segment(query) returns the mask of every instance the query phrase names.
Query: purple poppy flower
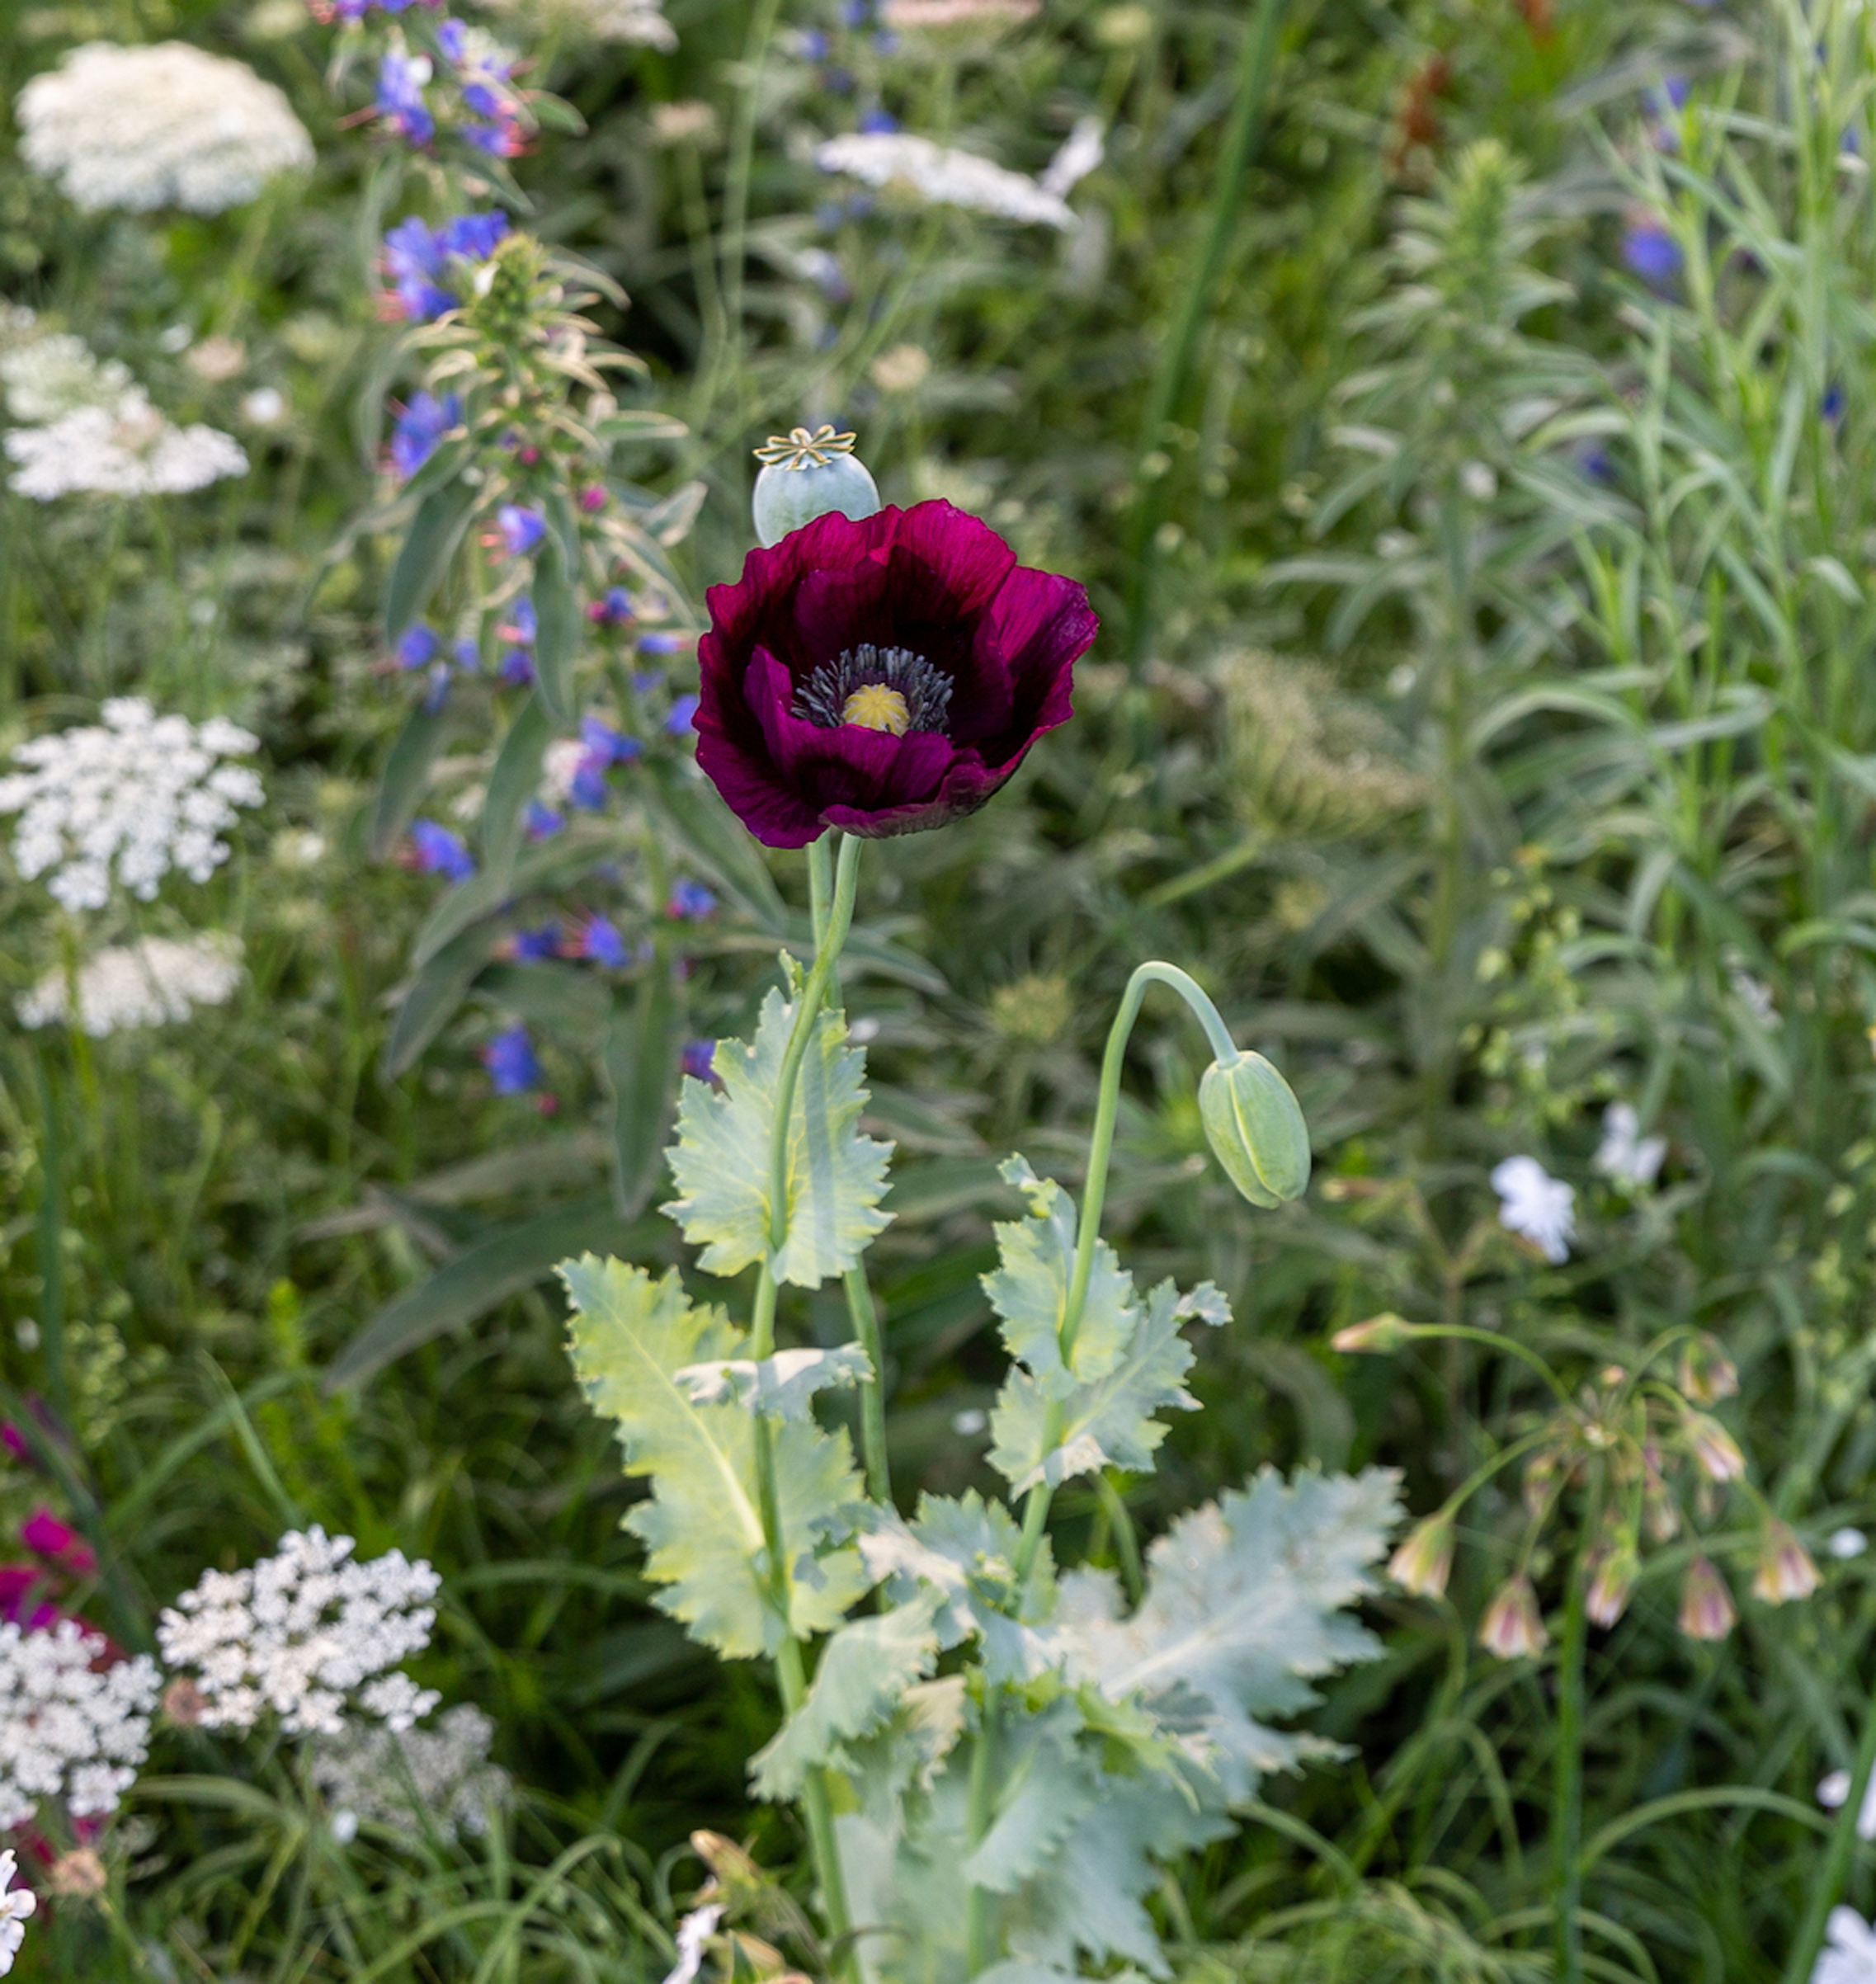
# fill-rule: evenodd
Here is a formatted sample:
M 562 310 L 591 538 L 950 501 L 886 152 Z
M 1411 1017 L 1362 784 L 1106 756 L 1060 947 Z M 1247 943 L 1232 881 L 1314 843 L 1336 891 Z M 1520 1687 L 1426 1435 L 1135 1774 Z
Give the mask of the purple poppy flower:
M 438 636 L 426 623 L 419 621 L 409 627 L 396 643 L 394 653 L 399 667 L 406 670 L 414 670 L 427 666 L 437 654 L 440 645 Z
M 675 699 L 665 720 L 664 727 L 668 733 L 675 737 L 681 737 L 698 728 L 696 720 L 701 700 L 697 695 L 684 694 Z
M 747 558 L 740 582 L 708 592 L 712 627 L 700 645 L 699 762 L 754 835 L 770 846 L 804 846 L 831 826 L 871 837 L 931 828 L 976 810 L 1010 778 L 1037 738 L 1070 717 L 1072 667 L 1099 630 L 1082 587 L 1067 578 L 1018 566 L 1011 549 L 983 522 L 941 501 L 902 510 L 889 507 L 858 521 L 832 511 Z
M 540 512 L 527 507 L 514 505 L 502 505 L 497 512 L 497 529 L 502 546 L 509 557 L 519 557 L 532 552 L 546 535 L 546 522 Z
M 464 882 L 476 873 L 476 863 L 460 837 L 433 821 L 421 818 L 412 822 L 410 834 L 415 855 L 415 865 L 420 873 L 443 874 L 452 884 Z
M 489 1073 L 493 1091 L 499 1095 L 516 1095 L 539 1087 L 543 1072 L 526 1026 L 517 1023 L 495 1035 L 480 1051 L 480 1058 Z
M 709 1082 L 714 1080 L 713 1067 L 715 1043 L 712 1040 L 699 1039 L 688 1042 L 681 1052 L 681 1067 L 683 1073 L 700 1081 Z
M 605 918 L 594 914 L 584 923 L 575 940 L 575 954 L 587 959 L 609 969 L 624 969 L 632 962 L 629 950 L 615 925 Z
M 686 879 L 676 883 L 667 905 L 667 914 L 675 920 L 696 921 L 707 919 L 717 908 L 717 899 L 713 892 L 701 884 Z
M 1625 265 L 1652 288 L 1660 292 L 1671 287 L 1680 270 L 1684 256 L 1679 243 L 1670 233 L 1656 223 L 1645 221 L 1631 224 L 1624 236 L 1623 257 Z
M 418 391 L 399 416 L 395 424 L 389 448 L 392 464 L 399 478 L 409 478 L 428 460 L 444 436 L 462 422 L 461 398 L 452 392 L 440 398 L 427 391 Z

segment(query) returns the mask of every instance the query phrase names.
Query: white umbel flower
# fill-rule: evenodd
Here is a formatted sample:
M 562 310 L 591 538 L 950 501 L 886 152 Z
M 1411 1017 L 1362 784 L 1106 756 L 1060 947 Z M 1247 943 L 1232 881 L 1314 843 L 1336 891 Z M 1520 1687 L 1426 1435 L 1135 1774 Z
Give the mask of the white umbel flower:
M 230 936 L 214 935 L 188 940 L 150 938 L 134 945 L 106 948 L 85 961 L 77 972 L 77 1027 L 93 1038 L 186 1020 L 195 1009 L 224 1005 L 241 981 L 240 943 Z M 17 1011 L 23 1025 L 35 1029 L 71 1020 L 71 983 L 66 973 L 54 970 L 19 1000 Z
M 14 491 L 43 502 L 74 493 L 148 496 L 188 492 L 248 471 L 247 457 L 232 436 L 201 423 L 179 429 L 153 408 L 141 391 L 134 388 L 113 405 L 82 405 L 46 426 L 18 427 L 6 436 L 6 453 L 18 466 L 10 479 Z
M 155 1665 L 146 1655 L 100 1666 L 109 1651 L 106 1641 L 66 1619 L 46 1630 L 27 1631 L 13 1623 L 0 1624 L 0 1831 L 31 1820 L 41 1799 L 62 1799 L 70 1816 L 80 1818 L 102 1817 L 114 1811 L 146 1755 L 150 1721 L 161 1680 Z
M 15 749 L 14 761 L 27 769 L 0 780 L 0 813 L 20 815 L 12 844 L 14 863 L 25 879 L 49 875 L 48 888 L 56 900 L 73 912 L 103 907 L 115 881 L 146 902 L 172 866 L 197 882 L 205 881 L 231 851 L 220 835 L 236 822 L 238 808 L 260 805 L 265 794 L 252 769 L 223 761 L 256 752 L 259 740 L 223 718 L 196 725 L 177 715 L 158 716 L 145 699 L 127 696 L 105 702 L 102 725 L 82 726 L 30 741 Z
M 7 411 L 16 422 L 46 425 L 86 406 L 117 408 L 136 390 L 131 373 L 121 361 L 99 361 L 82 338 L 69 333 L 50 333 L 0 352 L 0 384 L 4 385 Z
M 1811 1984 L 1876 1984 L 1876 1929 L 1864 1921 L 1854 1909 L 1842 1906 L 1833 1908 L 1828 1919 L 1828 1946 L 1820 1953 L 1812 1974 Z
M 158 1641 L 166 1662 L 188 1673 L 204 1699 L 200 1721 L 208 1727 L 250 1728 L 270 1711 L 286 1733 L 337 1736 L 346 1728 L 347 1709 L 377 1718 L 400 1733 L 436 1706 L 440 1698 L 394 1670 L 429 1643 L 440 1578 L 427 1562 L 410 1562 L 398 1550 L 364 1563 L 353 1559 L 354 1540 L 314 1528 L 282 1537 L 276 1554 L 237 1573 L 210 1571 L 158 1619 Z
M 23 1942 L 26 1921 L 36 1912 L 37 1897 L 31 1889 L 14 1889 L 12 1884 L 16 1875 L 16 1857 L 11 1849 L 0 1853 L 0 1977 L 9 1974 Z
M 58 181 L 75 205 L 87 210 L 146 211 L 168 205 L 209 214 L 252 200 L 276 173 L 312 166 L 313 143 L 281 92 L 243 65 L 177 41 L 134 48 L 96 41 L 71 51 L 58 69 L 37 76 L 21 91 L 16 106 L 23 158 L 33 171 Z
M 1067 232 L 1077 229 L 1079 220 L 1062 197 L 1029 177 L 957 148 L 943 148 L 922 137 L 907 134 L 850 134 L 824 141 L 815 151 L 816 163 L 827 172 L 844 173 L 878 188 L 902 185 L 934 204 L 952 205 L 1022 222 L 1049 225 Z
M 1516 1155 L 1499 1163 L 1491 1173 L 1491 1184 L 1501 1199 L 1499 1223 L 1507 1230 L 1531 1242 L 1553 1265 L 1568 1260 L 1568 1242 L 1574 1232 L 1574 1187 L 1550 1176 L 1534 1157 Z
M 1593 1168 L 1624 1191 L 1633 1192 L 1652 1184 L 1666 1155 L 1666 1140 L 1661 1137 L 1641 1138 L 1638 1113 L 1628 1102 L 1613 1102 L 1604 1114 L 1602 1140 L 1592 1160 Z
M 711 1903 L 691 1912 L 680 1921 L 676 1939 L 676 1963 L 663 1981 L 663 1984 L 694 1984 L 700 1972 L 705 1947 L 721 1921 L 724 1911 L 721 1904 Z
M 348 1722 L 339 1736 L 318 1740 L 312 1755 L 311 1773 L 332 1813 L 334 1829 L 344 1837 L 354 1833 L 360 1821 L 374 1822 L 414 1836 L 427 1825 L 465 1839 L 486 1833 L 489 1809 L 504 1807 L 511 1793 L 507 1774 L 488 1760 L 495 1724 L 481 1709 L 466 1703 L 449 1709 L 432 1728 L 397 1732 L 386 1727 Z

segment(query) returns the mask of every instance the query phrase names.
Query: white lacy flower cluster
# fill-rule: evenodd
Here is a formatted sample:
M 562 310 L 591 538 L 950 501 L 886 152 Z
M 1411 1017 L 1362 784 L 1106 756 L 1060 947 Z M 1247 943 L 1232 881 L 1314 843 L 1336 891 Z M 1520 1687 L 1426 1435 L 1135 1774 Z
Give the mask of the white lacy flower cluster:
M 31 170 L 57 181 L 75 205 L 87 210 L 147 211 L 168 205 L 208 214 L 251 200 L 276 173 L 313 165 L 313 144 L 281 92 L 241 64 L 174 41 L 136 48 L 95 41 L 70 51 L 59 68 L 33 78 L 16 103 L 22 156 Z
M 31 741 L 16 748 L 14 760 L 29 769 L 0 779 L 0 813 L 20 814 L 12 850 L 19 872 L 29 880 L 49 873 L 49 890 L 71 911 L 101 908 L 108 902 L 114 878 L 139 899 L 150 900 L 172 866 L 198 882 L 205 881 L 231 851 L 220 835 L 237 820 L 237 808 L 260 805 L 264 789 L 252 768 L 223 761 L 257 751 L 258 739 L 223 718 L 196 725 L 179 715 L 158 716 L 146 699 L 126 696 L 106 701 L 101 725 L 78 727 Z
M 348 1723 L 339 1737 L 320 1739 L 312 1755 L 311 1775 L 328 1803 L 334 1832 L 342 1841 L 354 1836 L 361 1821 L 375 1823 L 414 1835 L 427 1825 L 464 1838 L 482 1836 L 487 1831 L 489 1809 L 505 1807 L 511 1792 L 508 1774 L 488 1760 L 495 1724 L 483 1711 L 466 1703 L 450 1709 L 432 1728 L 397 1732 L 381 1725 Z
M 85 961 L 76 974 L 77 1027 L 92 1038 L 185 1020 L 195 1009 L 224 1004 L 241 980 L 239 940 L 218 934 L 187 940 L 150 938 L 132 945 L 107 947 Z M 18 1001 L 17 1011 L 23 1025 L 35 1029 L 71 1020 L 71 983 L 64 971 L 50 972 Z
M 398 1550 L 364 1563 L 353 1558 L 354 1539 L 330 1537 L 318 1526 L 283 1536 L 276 1554 L 233 1574 L 210 1571 L 160 1617 L 157 1637 L 164 1660 L 193 1679 L 204 1698 L 200 1721 L 207 1727 L 248 1729 L 271 1711 L 288 1734 L 338 1735 L 346 1727 L 346 1709 L 354 1708 L 402 1732 L 437 1704 L 439 1695 L 418 1688 L 397 1666 L 428 1644 L 440 1578 L 427 1562 L 411 1562 Z
M 16 428 L 6 436 L 6 453 L 17 465 L 10 484 L 18 492 L 45 502 L 76 492 L 141 496 L 186 492 L 247 471 L 247 458 L 232 436 L 200 423 L 179 429 L 158 412 L 120 361 L 100 361 L 80 338 L 66 332 L 31 337 L 31 313 L 7 327 L 14 342 L 0 354 L 0 382 Z
M 1008 170 L 981 156 L 909 134 L 849 134 L 825 141 L 816 149 L 815 162 L 823 171 L 844 173 L 876 188 L 903 186 L 924 200 L 1070 231 L 1080 226 L 1079 219 L 1066 203 L 1067 192 L 1101 162 L 1104 148 L 1098 124 L 1090 120 L 1075 130 L 1039 180 Z
M 544 24 L 563 26 L 574 34 L 597 40 L 652 47 L 669 53 L 678 46 L 677 34 L 663 16 L 661 0 L 484 0 L 493 11 L 528 13 L 540 18 Z
M 66 1619 L 46 1630 L 26 1631 L 15 1623 L 0 1624 L 0 1831 L 26 1823 L 43 1798 L 60 1798 L 74 1817 L 99 1817 L 114 1811 L 147 1753 L 150 1721 L 160 1685 L 157 1666 L 147 1656 L 104 1664 L 108 1642 Z

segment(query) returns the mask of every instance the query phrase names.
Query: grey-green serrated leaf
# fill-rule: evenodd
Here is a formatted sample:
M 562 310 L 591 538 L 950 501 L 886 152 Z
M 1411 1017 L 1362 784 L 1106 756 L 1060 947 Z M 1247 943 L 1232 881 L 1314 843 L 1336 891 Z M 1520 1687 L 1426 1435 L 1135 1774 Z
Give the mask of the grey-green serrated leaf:
M 1133 1280 L 1105 1242 L 1096 1242 L 1087 1295 L 1069 1367 L 1064 1368 L 1058 1348 L 1076 1251 L 1077 1213 L 1073 1202 L 1054 1181 L 1038 1178 L 1019 1155 L 998 1167 L 1006 1181 L 1022 1190 L 1031 1209 L 1027 1219 L 995 1225 L 1001 1265 L 982 1279 L 986 1294 L 1002 1322 L 1002 1335 L 1011 1355 L 1027 1365 L 1047 1397 L 1064 1397 L 1077 1382 L 1093 1381 L 1111 1372 L 1121 1359 L 1135 1327 L 1138 1310 Z
M 589 1255 L 563 1264 L 560 1272 L 574 1308 L 569 1331 L 572 1360 L 594 1409 L 617 1421 L 628 1474 L 653 1477 L 653 1496 L 630 1511 L 625 1523 L 648 1546 L 647 1575 L 666 1587 L 658 1603 L 728 1657 L 748 1657 L 779 1647 L 785 1630 L 769 1600 L 766 1553 L 756 1481 L 754 1417 L 739 1405 L 697 1405 L 676 1381 L 678 1370 L 704 1362 L 734 1361 L 747 1340 L 717 1306 L 692 1306 L 674 1269 L 655 1283 L 643 1270 Z M 773 1428 L 779 1521 L 790 1570 L 789 1625 L 799 1636 L 832 1628 L 867 1586 L 857 1553 L 845 1543 L 863 1493 L 844 1430 L 830 1435 L 807 1419 Z
M 1063 1480 L 1110 1466 L 1149 1472 L 1167 1429 L 1152 1416 L 1164 1409 L 1194 1410 L 1196 1403 L 1181 1382 L 1194 1358 L 1190 1347 L 1179 1333 L 1181 1299 L 1174 1284 L 1166 1280 L 1152 1289 L 1119 1364 L 1097 1382 L 1077 1387 L 1064 1400 L 1053 1402 L 1028 1371 L 1011 1371 L 991 1418 L 994 1442 L 989 1459 L 1020 1492 L 1039 1482 L 1058 1487 Z
M 939 1656 L 938 1636 L 932 1620 L 940 1602 L 936 1594 L 922 1593 L 912 1602 L 881 1614 L 851 1621 L 834 1633 L 823 1649 L 808 1697 L 767 1746 L 752 1760 L 752 1782 L 757 1796 L 775 1801 L 799 1795 L 807 1769 L 815 1764 L 846 1761 L 844 1745 L 877 1730 L 893 1715 L 905 1691 L 929 1675 Z
M 710 1273 L 728 1276 L 770 1256 L 771 1192 L 770 1155 L 778 1081 L 795 1009 L 773 989 L 764 1000 L 753 1044 L 719 1042 L 712 1068 L 722 1088 L 686 1077 L 682 1085 L 672 1169 L 680 1196 L 663 1209 L 682 1227 L 686 1239 L 704 1248 L 699 1264 Z M 857 1123 L 865 1099 L 863 1053 L 847 1045 L 844 1016 L 829 1010 L 818 1016 L 797 1084 L 788 1136 L 786 1232 L 771 1261 L 778 1280 L 810 1288 L 846 1272 L 892 1216 L 879 1211 L 892 1146 L 858 1133 Z
M 1080 1572 L 1065 1580 L 1053 1636 L 1072 1675 L 1091 1680 L 1115 1699 L 1138 1699 L 1205 1760 L 1233 1802 L 1252 1796 L 1261 1772 L 1290 1766 L 1317 1745 L 1260 1719 L 1294 1715 L 1317 1700 L 1309 1679 L 1378 1654 L 1379 1643 L 1342 1609 L 1376 1587 L 1373 1573 L 1400 1513 L 1396 1472 L 1373 1468 L 1355 1477 L 1300 1473 L 1290 1484 L 1267 1468 L 1251 1486 L 1185 1515 L 1152 1547 L 1145 1599 L 1131 1619 L 1121 1619 L 1113 1581 Z
M 851 1388 L 871 1378 L 873 1367 L 864 1349 L 851 1344 L 832 1349 L 787 1349 L 760 1361 L 742 1359 L 696 1363 L 674 1372 L 674 1382 L 694 1403 L 705 1405 L 732 1403 L 789 1421 L 809 1417 L 813 1395 L 824 1389 Z

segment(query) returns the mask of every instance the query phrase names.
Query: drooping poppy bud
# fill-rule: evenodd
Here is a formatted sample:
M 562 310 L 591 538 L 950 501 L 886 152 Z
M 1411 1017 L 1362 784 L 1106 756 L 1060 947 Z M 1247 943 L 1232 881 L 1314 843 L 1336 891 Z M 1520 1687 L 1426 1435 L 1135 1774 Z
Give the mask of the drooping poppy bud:
M 1266 1209 L 1299 1197 L 1308 1185 L 1312 1164 L 1308 1131 L 1299 1104 L 1287 1082 L 1271 1063 L 1256 1053 L 1239 1053 L 1234 1060 L 1214 1062 L 1201 1079 L 1198 1096 L 1201 1118 L 1212 1151 L 1242 1195 L 1251 1204 Z
M 757 479 L 752 500 L 752 520 L 759 543 L 766 549 L 818 516 L 836 512 L 856 521 L 874 515 L 882 506 L 872 475 L 851 451 L 856 436 L 824 425 L 813 431 L 798 426 L 786 437 L 775 436 L 755 455 L 765 464 Z

